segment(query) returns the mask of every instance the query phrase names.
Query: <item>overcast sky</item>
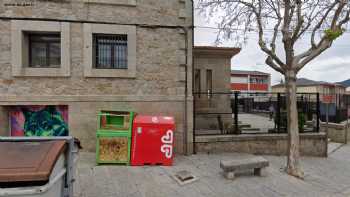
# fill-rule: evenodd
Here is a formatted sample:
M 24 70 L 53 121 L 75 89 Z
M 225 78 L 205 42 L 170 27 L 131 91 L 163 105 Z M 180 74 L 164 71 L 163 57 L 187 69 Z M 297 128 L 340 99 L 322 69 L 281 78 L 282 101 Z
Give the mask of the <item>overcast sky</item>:
M 334 43 L 333 46 L 307 65 L 299 72 L 298 77 L 304 77 L 313 80 L 336 82 L 342 81 L 350 78 L 350 32 L 346 32 L 342 37 L 337 39 Z M 232 59 L 232 69 L 249 70 L 254 70 L 271 73 L 272 75 L 272 84 L 278 83 L 282 77 L 279 73 L 273 70 L 268 66 L 264 64 L 266 56 L 258 47 L 257 42 L 257 34 L 249 34 L 249 39 L 247 44 L 243 45 L 240 53 Z M 204 45 L 211 46 L 215 46 L 216 34 L 217 30 L 211 29 L 195 28 L 195 45 L 200 46 Z M 205 26 L 216 27 L 215 22 L 209 22 L 202 16 L 197 13 L 195 15 L 195 26 Z M 310 40 L 305 38 L 300 41 L 296 49 L 304 48 L 310 46 Z M 231 41 L 225 41 L 221 46 L 235 47 L 235 43 Z M 278 53 L 283 53 L 280 49 Z M 298 50 L 295 51 L 298 53 Z

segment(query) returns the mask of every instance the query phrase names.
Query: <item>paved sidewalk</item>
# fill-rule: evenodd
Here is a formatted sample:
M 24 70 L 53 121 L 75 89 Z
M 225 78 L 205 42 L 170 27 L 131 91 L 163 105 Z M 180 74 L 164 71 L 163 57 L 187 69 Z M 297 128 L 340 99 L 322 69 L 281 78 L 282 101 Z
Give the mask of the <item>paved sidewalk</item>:
M 274 129 L 275 125 L 274 126 L 274 121 L 269 119 L 270 118 L 260 115 L 253 114 L 247 113 L 242 113 L 241 115 L 240 113 L 238 117 L 239 121 L 240 121 L 245 124 L 250 124 L 251 126 L 251 128 L 259 128 L 261 133 L 268 133 L 269 128 L 270 129 Z
M 286 161 L 286 157 L 268 156 L 264 157 L 270 161 L 269 173 L 267 177 L 260 177 L 243 175 L 232 181 L 227 180 L 223 178 L 219 165 L 220 159 L 229 158 L 242 158 L 251 157 L 251 155 L 234 153 L 213 155 L 201 154 L 186 157 L 184 156 L 178 156 L 175 161 L 175 166 L 171 167 L 137 167 L 115 166 L 100 166 L 96 167 L 94 162 L 95 158 L 94 154 L 90 153 L 82 153 L 80 159 L 78 167 L 78 174 L 75 186 L 75 196 L 90 197 L 198 197 L 229 197 L 233 196 L 238 197 L 273 197 L 288 196 L 307 197 L 350 196 L 350 145 L 345 145 L 334 152 L 327 158 L 313 158 L 311 157 L 303 158 L 303 165 L 306 176 L 304 181 L 295 178 L 287 175 L 282 171 Z M 179 170 L 189 170 L 199 177 L 199 181 L 183 186 L 179 186 L 170 176 Z

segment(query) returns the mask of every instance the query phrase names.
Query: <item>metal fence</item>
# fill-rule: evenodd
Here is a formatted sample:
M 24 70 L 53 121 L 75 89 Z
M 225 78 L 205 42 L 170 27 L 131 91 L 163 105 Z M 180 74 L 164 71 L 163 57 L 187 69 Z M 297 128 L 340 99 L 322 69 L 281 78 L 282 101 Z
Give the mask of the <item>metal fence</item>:
M 249 93 L 238 92 L 222 93 L 219 92 L 215 93 L 194 93 L 194 128 L 195 135 L 207 135 L 248 134 L 281 133 L 287 133 L 286 95 L 283 93 L 263 93 L 259 92 Z M 301 94 L 297 93 L 297 101 L 299 120 L 299 126 L 300 132 L 319 132 L 319 123 L 321 118 L 320 107 L 321 103 L 319 94 L 303 93 Z
M 337 123 L 342 123 L 340 122 L 346 121 L 349 116 L 350 99 L 350 95 L 344 94 L 335 94 L 331 95 L 321 95 L 320 108 L 320 117 L 321 121 L 326 122 L 328 118 L 329 123 L 330 122 Z

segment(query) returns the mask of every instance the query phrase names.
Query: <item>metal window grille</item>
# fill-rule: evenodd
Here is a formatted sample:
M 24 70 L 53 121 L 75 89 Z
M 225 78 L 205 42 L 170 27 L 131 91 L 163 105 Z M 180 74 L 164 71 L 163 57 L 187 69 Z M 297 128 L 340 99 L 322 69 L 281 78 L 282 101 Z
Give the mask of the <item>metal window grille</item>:
M 33 34 L 28 34 L 29 46 L 29 67 L 38 68 L 56 68 L 60 67 L 61 61 L 61 42 L 60 33 L 45 34 L 41 34 L 31 33 Z
M 128 56 L 127 35 L 118 35 L 98 34 L 93 34 L 93 41 L 95 64 L 95 69 L 128 69 L 128 60 L 127 58 Z

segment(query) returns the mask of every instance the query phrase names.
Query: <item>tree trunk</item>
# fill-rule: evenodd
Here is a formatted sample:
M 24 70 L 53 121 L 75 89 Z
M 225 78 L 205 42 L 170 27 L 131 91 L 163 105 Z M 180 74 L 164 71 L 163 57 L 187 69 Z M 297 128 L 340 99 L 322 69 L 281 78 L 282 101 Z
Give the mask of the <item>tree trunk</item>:
M 285 75 L 286 86 L 287 114 L 287 120 L 288 142 L 288 155 L 287 166 L 286 170 L 288 174 L 299 178 L 303 178 L 303 172 L 300 163 L 300 143 L 298 123 L 297 97 L 296 92 L 296 71 L 287 71 Z

